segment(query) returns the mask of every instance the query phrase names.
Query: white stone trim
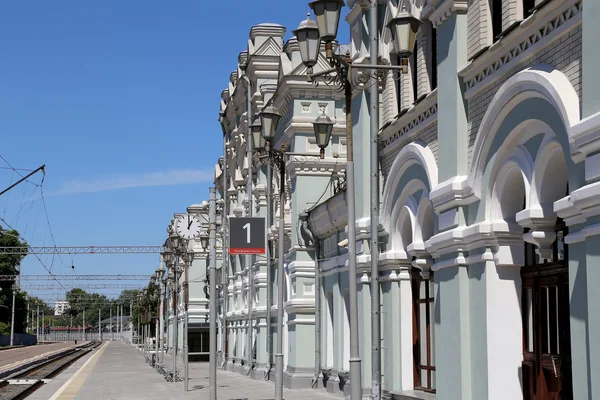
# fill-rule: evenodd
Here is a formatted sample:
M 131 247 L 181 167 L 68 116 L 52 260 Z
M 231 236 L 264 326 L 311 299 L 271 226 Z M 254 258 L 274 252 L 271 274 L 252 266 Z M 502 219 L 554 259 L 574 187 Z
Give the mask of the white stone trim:
M 571 156 L 577 162 L 583 160 L 585 156 L 578 147 L 574 135 L 580 120 L 579 99 L 577 93 L 565 75 L 561 72 L 546 65 L 537 64 L 512 76 L 498 89 L 485 114 L 478 130 L 472 152 L 473 158 L 469 167 L 468 176 L 456 176 L 445 182 L 441 183 L 433 189 L 430 195 L 436 211 L 440 213 L 454 207 L 467 204 L 482 198 L 482 183 L 483 173 L 487 166 L 487 159 L 493 139 L 507 114 L 522 101 L 531 98 L 543 98 L 553 105 L 563 120 L 569 137 Z M 513 131 L 509 138 L 515 145 L 523 143 L 529 138 L 541 133 L 552 132 L 547 125 L 539 121 L 525 121 L 518 127 L 520 132 Z M 600 148 L 600 140 L 596 140 L 592 146 Z M 594 129 L 600 136 L 600 127 Z M 596 122 L 600 123 L 600 118 L 596 118 Z M 512 146 L 505 146 L 507 150 Z
M 484 53 L 469 63 L 463 70 L 459 71 L 459 76 L 463 78 L 466 83 L 466 90 L 465 97 L 468 99 L 491 85 L 496 80 L 512 69 L 519 63 L 530 57 L 536 50 L 548 47 L 551 41 L 557 40 L 560 36 L 581 22 L 581 15 L 582 7 L 581 0 L 561 0 L 551 2 L 521 23 L 519 27 L 505 37 L 495 43 Z
M 444 2 L 437 7 L 430 15 L 429 18 L 430 20 L 436 28 L 444 22 L 454 11 L 461 12 L 466 12 L 468 8 L 468 0 L 444 0 Z
M 406 112 L 399 116 L 380 131 L 380 149 L 383 155 L 395 149 L 394 144 L 401 139 L 409 138 L 433 124 L 437 122 L 437 88 L 431 92 L 420 102 L 411 106 Z
M 421 165 L 427 173 L 429 180 L 429 188 L 435 188 L 438 184 L 438 169 L 434 154 L 429 147 L 419 142 L 414 142 L 407 145 L 399 152 L 394 161 L 390 170 L 388 182 L 386 184 L 383 194 L 383 200 L 381 210 L 381 222 L 384 227 L 389 227 L 391 220 L 392 209 L 395 200 L 392 197 L 396 191 L 403 174 L 410 165 L 417 164 Z

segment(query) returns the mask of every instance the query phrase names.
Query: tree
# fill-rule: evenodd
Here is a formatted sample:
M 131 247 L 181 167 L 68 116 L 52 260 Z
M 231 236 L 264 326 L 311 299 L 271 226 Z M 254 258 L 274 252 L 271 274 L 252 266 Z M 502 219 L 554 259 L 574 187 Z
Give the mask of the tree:
M 6 330 L 7 324 L 9 333 L 12 313 L 13 299 L 13 291 L 15 291 L 15 333 L 20 333 L 24 331 L 27 316 L 26 313 L 26 293 L 17 289 L 15 281 L 0 281 L 0 312 L 0 322 L 3 326 L 2 331 Z M 26 254 L 0 254 L 0 275 L 20 275 L 19 267 Z M 22 247 L 27 248 L 27 243 L 19 241 L 19 233 L 15 230 L 6 230 L 0 227 L 0 247 Z

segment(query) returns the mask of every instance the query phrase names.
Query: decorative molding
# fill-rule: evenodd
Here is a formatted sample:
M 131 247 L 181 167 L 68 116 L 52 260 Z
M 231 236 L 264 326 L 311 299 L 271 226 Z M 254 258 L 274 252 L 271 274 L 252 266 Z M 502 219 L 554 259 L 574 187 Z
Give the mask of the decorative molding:
M 497 90 L 486 111 L 478 130 L 472 152 L 473 156 L 469 168 L 468 175 L 455 176 L 433 188 L 430 197 L 438 214 L 455 207 L 468 204 L 482 197 L 483 173 L 486 167 L 490 147 L 495 136 L 506 115 L 520 103 L 531 97 L 544 98 L 553 106 L 560 115 L 566 127 L 572 159 L 576 162 L 584 160 L 586 155 L 577 144 L 578 127 L 584 123 L 580 120 L 579 99 L 577 93 L 566 76 L 561 72 L 548 65 L 538 64 L 519 72 L 511 77 Z M 528 138 L 548 130 L 548 126 L 540 121 L 523 121 L 519 131 L 515 131 L 505 140 L 504 147 L 508 148 L 507 140 L 514 146 L 522 143 Z M 600 147 L 600 129 L 596 129 L 596 138 L 589 140 L 586 152 Z M 595 131 L 589 125 L 585 131 Z M 600 117 L 595 121 L 600 123 Z
M 549 40 L 554 39 L 562 33 L 581 21 L 582 4 L 580 0 L 554 1 L 555 6 L 569 6 L 566 10 L 560 10 L 549 8 L 548 10 L 540 9 L 545 15 L 541 15 L 537 12 L 521 23 L 519 27 L 503 38 L 479 57 L 471 61 L 459 74 L 466 83 L 466 97 L 470 99 L 477 91 L 482 90 L 490 84 L 489 78 L 493 76 L 498 77 L 505 71 L 509 71 L 515 64 L 531 55 L 532 48 L 547 45 Z M 560 13 L 553 17 L 549 12 Z
M 398 116 L 387 126 L 380 131 L 380 150 L 382 151 L 398 140 L 406 136 L 410 136 L 433 123 L 437 121 L 437 88 L 429 93 L 426 98 L 412 107 L 406 112 Z
M 446 0 L 441 4 L 429 15 L 429 19 L 436 28 L 449 18 L 452 13 L 457 12 L 463 13 L 467 11 L 468 7 L 468 0 Z

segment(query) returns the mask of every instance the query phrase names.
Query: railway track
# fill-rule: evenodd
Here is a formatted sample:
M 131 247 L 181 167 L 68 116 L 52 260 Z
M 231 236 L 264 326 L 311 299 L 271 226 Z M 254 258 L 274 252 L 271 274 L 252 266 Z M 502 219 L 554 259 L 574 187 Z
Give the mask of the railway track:
M 90 342 L 85 344 L 71 349 L 57 356 L 43 360 L 13 372 L 9 375 L 0 379 L 0 400 L 19 400 L 25 398 L 77 360 L 99 346 L 102 342 Z

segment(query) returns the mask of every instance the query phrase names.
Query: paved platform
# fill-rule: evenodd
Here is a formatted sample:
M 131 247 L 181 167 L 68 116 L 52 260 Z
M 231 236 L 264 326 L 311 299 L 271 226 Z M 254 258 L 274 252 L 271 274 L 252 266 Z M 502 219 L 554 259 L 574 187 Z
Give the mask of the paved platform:
M 119 342 L 107 342 L 89 356 L 80 360 L 34 394 L 30 400 L 98 400 L 135 400 L 208 399 L 208 363 L 190 363 L 190 371 L 189 392 L 183 392 L 183 382 L 174 383 L 168 382 L 149 365 L 144 360 L 143 356 L 133 346 Z M 242 399 L 255 400 L 273 399 L 274 387 L 271 382 L 259 381 L 234 373 L 218 370 L 218 400 Z M 301 389 L 299 390 L 285 390 L 284 396 L 286 400 L 327 399 L 341 399 L 321 390 Z
M 71 341 L 67 342 L 62 342 L 18 347 L 4 350 L 0 352 L 0 372 L 1 372 L 27 362 L 50 355 L 56 352 L 75 346 L 74 342 Z

